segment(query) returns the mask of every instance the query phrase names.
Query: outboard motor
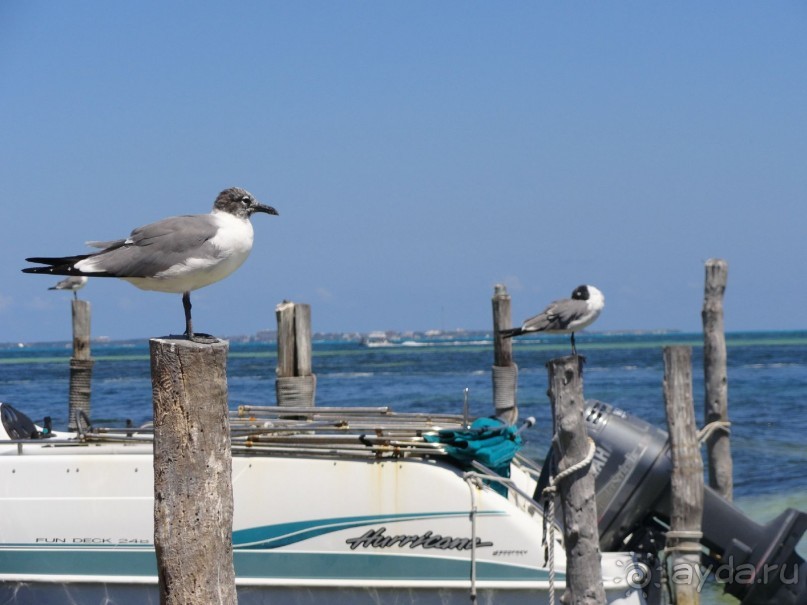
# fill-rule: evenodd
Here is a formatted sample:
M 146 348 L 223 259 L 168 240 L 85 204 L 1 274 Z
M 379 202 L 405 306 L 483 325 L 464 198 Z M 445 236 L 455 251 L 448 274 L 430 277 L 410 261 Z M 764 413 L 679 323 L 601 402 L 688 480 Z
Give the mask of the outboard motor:
M 597 445 L 593 464 L 601 550 L 633 550 L 652 554 L 662 548 L 670 513 L 670 485 L 672 465 L 666 432 L 605 403 L 588 401 L 586 412 L 586 429 Z M 705 486 L 701 544 L 708 550 L 703 562 L 715 573 L 716 580 L 725 583 L 725 591 L 739 599 L 743 605 L 807 605 L 807 562 L 794 551 L 807 526 L 807 514 L 790 508 L 765 526 L 756 523 L 710 488 Z

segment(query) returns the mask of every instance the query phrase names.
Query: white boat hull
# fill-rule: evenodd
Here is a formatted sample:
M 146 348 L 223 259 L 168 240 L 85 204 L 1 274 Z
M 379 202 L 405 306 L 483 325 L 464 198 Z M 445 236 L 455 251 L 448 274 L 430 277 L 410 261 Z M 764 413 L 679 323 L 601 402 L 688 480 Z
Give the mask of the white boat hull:
M 442 459 L 426 457 L 380 458 L 344 455 L 273 455 L 250 453 L 233 456 L 234 523 L 232 537 L 239 603 L 450 603 L 468 603 L 471 590 L 477 593 L 479 603 L 542 603 L 548 599 L 549 571 L 544 562 L 541 511 L 513 490 L 505 498 L 488 487 L 467 481 L 460 469 Z M 82 603 L 91 604 L 159 603 L 153 535 L 153 463 L 151 444 L 91 443 L 59 444 L 42 441 L 0 447 L 0 604 Z M 610 603 L 640 604 L 642 595 L 627 584 L 636 563 L 626 554 L 603 554 L 603 576 Z M 535 480 L 514 463 L 511 478 L 531 495 Z M 556 591 L 563 590 L 565 562 L 561 544 L 556 545 Z

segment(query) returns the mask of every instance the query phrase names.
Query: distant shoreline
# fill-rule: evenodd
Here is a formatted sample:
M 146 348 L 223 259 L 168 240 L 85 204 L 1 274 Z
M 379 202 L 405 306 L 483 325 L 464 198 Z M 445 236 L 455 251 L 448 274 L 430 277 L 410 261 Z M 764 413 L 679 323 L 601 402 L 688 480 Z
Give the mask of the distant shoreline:
M 469 341 L 492 341 L 492 330 L 454 330 L 398 331 L 375 331 L 366 333 L 354 332 L 315 332 L 312 336 L 313 343 L 354 343 L 358 345 L 370 334 L 384 333 L 391 346 L 404 346 L 417 343 L 430 344 Z M 580 333 L 580 338 L 609 339 L 659 337 L 673 337 L 677 340 L 689 341 L 702 339 L 702 333 L 668 329 L 646 330 L 585 331 Z M 739 344 L 735 341 L 746 339 L 756 340 L 765 337 L 775 336 L 789 340 L 807 339 L 807 330 L 744 330 L 726 333 L 727 344 Z M 251 335 L 239 335 L 222 337 L 230 342 L 239 344 L 256 343 L 272 344 L 276 342 L 276 332 L 272 330 L 263 330 Z M 38 342 L 16 342 L 0 343 L 0 350 L 16 350 L 35 347 L 52 348 L 62 348 L 71 346 L 71 341 L 42 341 Z M 152 337 L 116 340 L 101 336 L 91 340 L 92 345 L 109 346 L 123 346 L 142 345 Z M 566 335 L 537 334 L 519 339 L 519 343 L 540 343 L 551 344 L 556 340 L 568 340 Z

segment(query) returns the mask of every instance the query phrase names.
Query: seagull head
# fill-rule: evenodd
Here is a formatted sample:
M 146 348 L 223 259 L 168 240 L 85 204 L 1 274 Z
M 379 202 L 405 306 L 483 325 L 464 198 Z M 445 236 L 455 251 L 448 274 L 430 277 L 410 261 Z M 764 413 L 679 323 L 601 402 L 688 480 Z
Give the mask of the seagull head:
M 604 296 L 600 290 L 591 285 L 581 285 L 574 290 L 571 296 L 572 300 L 578 300 L 589 301 L 590 306 L 600 307 L 604 306 Z
M 247 219 L 254 213 L 261 212 L 273 215 L 278 215 L 278 213 L 273 207 L 261 204 L 248 192 L 241 188 L 233 187 L 222 191 L 218 196 L 214 204 L 213 209 L 221 212 L 225 212 L 240 218 Z

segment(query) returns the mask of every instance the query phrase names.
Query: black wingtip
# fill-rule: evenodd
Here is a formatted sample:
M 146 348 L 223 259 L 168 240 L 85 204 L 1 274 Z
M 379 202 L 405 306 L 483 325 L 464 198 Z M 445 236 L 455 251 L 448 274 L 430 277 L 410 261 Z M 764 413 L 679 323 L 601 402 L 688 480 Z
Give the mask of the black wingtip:
M 62 264 L 50 263 L 46 266 L 34 267 L 27 267 L 20 270 L 24 273 L 54 275 L 61 276 L 84 275 L 81 271 L 77 269 L 71 264 Z M 44 263 L 44 259 L 25 259 L 31 262 L 37 262 Z
M 70 264 L 74 259 L 79 257 L 30 257 L 25 259 L 27 262 L 48 265 L 54 266 L 57 265 L 63 265 Z
M 46 266 L 44 267 L 28 267 L 21 270 L 23 273 L 40 274 L 54 274 L 59 275 L 57 267 L 51 266 Z
M 31 257 L 24 259 L 28 262 L 47 266 L 37 267 L 27 267 L 21 270 L 25 273 L 41 274 L 70 276 L 71 275 L 85 275 L 82 271 L 75 268 L 74 264 L 92 255 L 79 255 L 68 257 Z

